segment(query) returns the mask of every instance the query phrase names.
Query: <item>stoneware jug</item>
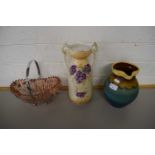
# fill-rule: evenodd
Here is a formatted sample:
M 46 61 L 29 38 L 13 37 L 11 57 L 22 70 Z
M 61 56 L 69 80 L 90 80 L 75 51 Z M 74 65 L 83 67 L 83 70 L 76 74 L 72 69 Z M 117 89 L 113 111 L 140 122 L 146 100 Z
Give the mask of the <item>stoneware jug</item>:
M 139 86 L 138 82 L 136 78 L 137 73 L 139 72 L 139 68 L 135 65 L 130 63 L 124 62 L 119 62 L 112 65 L 112 73 L 109 78 L 105 81 L 104 88 L 104 94 L 106 98 L 109 102 L 112 105 L 116 107 L 123 107 L 135 100 L 136 96 L 137 97 L 139 90 Z
M 92 65 L 94 64 L 95 60 L 95 56 L 97 49 L 97 45 L 95 42 L 91 47 L 86 45 L 78 44 L 74 44 L 70 45 L 66 44 L 64 45 L 62 50 L 64 54 L 65 58 L 65 62 L 68 69 L 68 80 L 69 92 L 69 96 L 72 102 L 78 104 L 82 104 L 86 103 L 90 101 L 92 97 Z M 93 56 L 93 61 L 91 65 L 90 62 L 88 59 L 88 57 L 92 54 Z

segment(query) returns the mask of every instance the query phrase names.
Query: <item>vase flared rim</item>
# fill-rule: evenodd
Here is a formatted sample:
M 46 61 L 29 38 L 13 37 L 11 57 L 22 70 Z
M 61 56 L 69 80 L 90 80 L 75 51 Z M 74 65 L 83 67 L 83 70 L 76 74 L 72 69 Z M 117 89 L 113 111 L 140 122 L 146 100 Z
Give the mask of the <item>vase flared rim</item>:
M 73 44 L 69 46 L 72 52 L 81 52 L 90 51 L 91 49 L 91 47 L 87 45 L 81 44 Z
M 118 76 L 122 77 L 128 80 L 130 80 L 137 75 L 139 71 L 139 67 L 138 67 L 134 64 L 127 62 L 117 62 L 113 64 L 112 65 L 112 70 L 113 74 L 117 75 Z
M 89 56 L 92 52 L 92 50 L 90 46 L 82 44 L 69 44 L 71 45 L 67 45 L 67 50 L 69 55 L 76 59 L 84 59 Z

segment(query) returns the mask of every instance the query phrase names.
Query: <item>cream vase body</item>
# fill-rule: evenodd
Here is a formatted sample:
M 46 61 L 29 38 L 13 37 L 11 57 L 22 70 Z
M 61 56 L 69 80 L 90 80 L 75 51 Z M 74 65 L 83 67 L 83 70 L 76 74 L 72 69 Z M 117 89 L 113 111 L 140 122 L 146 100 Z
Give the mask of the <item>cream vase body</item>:
M 95 42 L 91 47 L 84 45 L 75 44 L 73 45 L 69 45 L 65 44 L 63 48 L 63 50 L 65 57 L 65 62 L 68 68 L 68 77 L 69 95 L 71 101 L 77 104 L 83 104 L 87 103 L 91 100 L 93 91 L 92 76 L 92 66 L 94 64 L 96 49 L 97 51 L 97 46 Z M 93 55 L 93 61 L 92 65 L 90 63 L 88 59 L 88 58 L 92 53 Z

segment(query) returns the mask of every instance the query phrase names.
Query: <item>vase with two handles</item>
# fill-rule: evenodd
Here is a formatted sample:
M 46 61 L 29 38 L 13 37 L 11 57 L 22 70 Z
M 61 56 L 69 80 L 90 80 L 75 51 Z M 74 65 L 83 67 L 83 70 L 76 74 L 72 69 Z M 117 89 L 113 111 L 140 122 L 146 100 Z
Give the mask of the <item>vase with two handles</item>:
M 87 103 L 91 100 L 93 91 L 92 78 L 92 66 L 94 65 L 96 52 L 97 50 L 97 45 L 98 44 L 94 43 L 90 46 L 79 44 L 74 44 L 70 45 L 65 43 L 62 49 L 63 52 L 65 57 L 65 62 L 68 69 L 68 79 L 69 93 L 69 97 L 73 103 L 79 104 L 78 105 Z M 92 55 L 93 57 L 93 61 L 91 64 L 88 58 Z

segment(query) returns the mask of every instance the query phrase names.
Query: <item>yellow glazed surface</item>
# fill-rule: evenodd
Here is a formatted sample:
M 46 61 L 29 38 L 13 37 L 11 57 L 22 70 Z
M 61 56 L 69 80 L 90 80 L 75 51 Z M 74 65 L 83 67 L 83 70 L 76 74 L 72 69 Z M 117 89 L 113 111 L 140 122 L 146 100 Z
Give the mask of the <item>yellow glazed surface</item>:
M 77 52 L 70 52 L 70 54 L 73 58 L 78 59 L 85 59 L 93 52 L 89 51 L 81 51 Z
M 128 88 L 126 89 L 136 88 L 138 86 L 138 82 L 137 82 L 136 78 L 134 78 L 130 80 L 124 79 L 120 77 L 113 74 L 110 76 L 110 82 L 115 84 L 116 85 L 120 87 L 118 88 Z

